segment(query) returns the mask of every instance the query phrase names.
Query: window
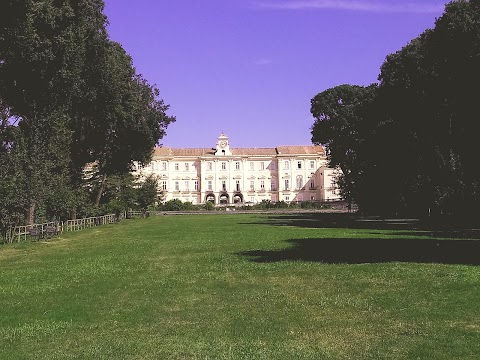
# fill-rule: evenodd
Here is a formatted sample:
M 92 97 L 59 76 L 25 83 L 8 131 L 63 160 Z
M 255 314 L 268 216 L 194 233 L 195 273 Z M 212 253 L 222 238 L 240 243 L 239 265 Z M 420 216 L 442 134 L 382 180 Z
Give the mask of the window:
M 222 191 L 226 191 L 226 181 L 224 180 L 222 180 Z
M 254 181 L 252 181 L 254 180 L 250 181 L 250 190 L 252 190 L 253 191 L 255 187 Z
M 226 162 L 222 162 L 221 165 L 221 170 L 226 170 Z
M 212 162 L 207 162 L 207 170 L 211 171 L 213 167 Z
M 184 166 L 185 164 L 185 171 L 189 171 L 189 163 L 185 163 Z
M 315 167 L 315 161 L 310 161 L 310 169 L 314 169 Z
M 194 191 L 198 191 L 198 180 L 195 180 L 194 183 Z
M 179 169 L 179 163 L 175 163 L 174 167 L 177 172 Z
M 254 169 L 254 162 L 250 162 L 250 170 L 253 171 Z
M 167 163 L 166 162 L 162 162 L 162 171 L 166 171 L 167 169 Z
M 311 179 L 310 182 L 310 189 L 315 189 L 315 184 L 314 179 Z
M 311 195 L 310 200 L 314 201 L 315 200 L 315 196 L 312 196 Z
M 260 181 L 260 186 L 261 190 L 265 190 L 265 181 L 263 180 Z
M 274 191 L 275 191 L 276 187 L 276 185 L 275 180 L 271 180 L 271 190 Z
M 236 170 L 240 170 L 240 162 L 235 162 L 235 168 Z
M 297 162 L 297 167 L 298 169 L 302 169 L 302 162 L 300 161 Z
M 253 196 L 250 197 L 250 202 L 253 203 L 255 202 L 255 197 Z
M 179 182 L 177 181 L 175 181 L 175 191 L 179 191 Z
M 241 191 L 240 188 L 240 180 L 236 180 L 236 191 Z
M 210 179 L 207 184 L 207 189 L 208 191 L 212 191 L 213 189 L 212 181 Z
M 161 189 L 164 191 L 168 190 L 167 189 L 167 181 L 162 181 L 161 184 Z
M 284 164 L 284 166 L 285 170 L 289 170 L 289 161 L 285 161 Z
M 284 183 L 285 185 L 285 189 L 284 187 L 285 190 L 289 190 L 289 179 L 285 179 Z
M 301 189 L 303 186 L 303 177 L 302 175 L 298 175 L 296 178 L 296 181 L 297 189 Z
M 189 182 L 187 179 L 184 183 L 185 189 L 185 191 L 189 191 Z
M 141 163 L 138 163 L 137 168 L 138 170 L 142 170 L 143 167 Z
M 285 196 L 285 201 L 288 202 L 290 201 L 290 197 L 289 196 Z
M 260 170 L 264 170 L 265 168 L 265 166 L 264 162 L 260 162 Z

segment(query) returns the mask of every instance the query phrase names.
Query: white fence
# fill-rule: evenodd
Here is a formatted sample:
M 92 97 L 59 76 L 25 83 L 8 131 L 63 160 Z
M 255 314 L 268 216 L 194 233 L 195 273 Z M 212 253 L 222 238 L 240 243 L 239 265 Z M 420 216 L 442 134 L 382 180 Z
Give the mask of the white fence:
M 58 233 L 69 231 L 74 231 L 101 225 L 115 223 L 120 219 L 114 214 L 109 214 L 104 216 L 92 217 L 73 220 L 69 220 L 65 222 L 50 222 L 46 223 L 12 227 L 7 233 L 5 243 L 13 243 L 14 241 L 19 242 L 22 240 L 26 240 L 31 234 L 33 229 L 38 229 L 40 234 L 45 234 L 45 230 L 48 226 L 55 227 Z

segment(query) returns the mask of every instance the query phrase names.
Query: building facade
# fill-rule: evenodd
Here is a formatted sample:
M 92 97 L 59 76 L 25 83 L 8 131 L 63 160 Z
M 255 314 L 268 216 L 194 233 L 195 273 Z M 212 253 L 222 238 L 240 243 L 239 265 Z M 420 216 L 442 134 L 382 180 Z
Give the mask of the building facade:
M 215 148 L 181 148 L 159 147 L 155 149 L 151 163 L 143 167 L 136 163 L 135 172 L 141 178 L 152 174 L 157 176 L 164 201 L 176 199 L 195 204 L 203 204 L 210 201 L 217 205 L 250 204 L 268 200 L 274 202 L 332 201 L 341 199 L 335 185 L 335 170 L 326 167 L 327 162 L 324 149 L 320 146 L 280 146 L 273 148 L 231 148 L 228 137 L 222 133 L 218 138 Z

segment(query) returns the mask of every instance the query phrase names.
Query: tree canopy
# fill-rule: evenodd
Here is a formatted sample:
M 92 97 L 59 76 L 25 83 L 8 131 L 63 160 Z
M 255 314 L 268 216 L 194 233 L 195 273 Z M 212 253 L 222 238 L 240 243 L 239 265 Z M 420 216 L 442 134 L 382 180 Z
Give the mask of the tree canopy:
M 380 70 L 378 87 L 372 89 L 367 108 L 363 100 L 353 96 L 353 105 L 347 101 L 347 106 L 333 102 L 334 115 L 329 114 L 328 96 L 340 93 L 348 99 L 347 95 L 364 88 L 353 86 L 340 86 L 323 92 L 312 99 L 312 110 L 315 120 L 312 130 L 312 140 L 326 145 L 330 154 L 330 163 L 347 169 L 345 180 L 352 171 L 362 179 L 353 190 L 352 197 L 363 210 L 371 212 L 421 214 L 432 212 L 464 215 L 480 202 L 480 171 L 475 163 L 476 153 L 474 149 L 477 124 L 476 106 L 480 93 L 477 85 L 480 78 L 480 0 L 454 1 L 446 5 L 443 15 L 436 20 L 435 27 L 427 30 L 400 50 L 388 56 Z M 325 124 L 322 118 L 317 115 L 323 112 L 335 121 L 335 126 Z M 354 153 L 355 157 L 352 161 L 345 155 Z
M 1 174 L 9 174 L 0 179 L 17 183 L 16 191 L 23 194 L 25 201 L 11 191 L 0 192 L 0 203 L 12 198 L 26 213 L 26 221 L 30 223 L 41 214 L 47 218 L 65 217 L 69 210 L 75 211 L 88 197 L 99 205 L 103 192 L 105 180 L 109 176 L 129 173 L 134 162 L 146 163 L 150 161 L 153 148 L 165 134 L 165 130 L 175 118 L 166 114 L 168 107 L 160 97 L 160 91 L 135 70 L 132 59 L 119 43 L 110 40 L 106 28 L 107 21 L 102 0 L 77 0 L 16 1 L 8 0 L 0 2 L 0 132 Z M 84 168 L 94 162 L 98 173 L 89 179 L 94 182 L 85 187 Z M 87 195 L 94 190 L 97 196 Z

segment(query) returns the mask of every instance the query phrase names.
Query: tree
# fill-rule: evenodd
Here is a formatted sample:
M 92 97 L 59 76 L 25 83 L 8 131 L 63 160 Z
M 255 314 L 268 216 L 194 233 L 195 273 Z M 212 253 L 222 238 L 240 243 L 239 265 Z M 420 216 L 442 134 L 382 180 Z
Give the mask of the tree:
M 358 198 L 358 186 L 368 161 L 362 156 L 363 146 L 369 135 L 370 126 L 369 117 L 370 107 L 375 97 L 376 85 L 366 87 L 351 85 L 340 85 L 317 94 L 311 101 L 311 112 L 315 119 L 311 130 L 313 143 L 325 145 L 330 167 L 340 167 L 342 173 L 338 181 L 343 197 L 350 202 Z
M 80 94 L 80 87 L 88 39 L 93 36 L 106 36 L 103 8 L 103 1 L 95 0 L 86 0 L 74 2 L 64 1 L 49 1 L 37 2 L 31 1 L 5 1 L 0 4 L 1 23 L 0 32 L 0 98 L 9 107 L 11 115 L 18 119 L 18 129 L 22 134 L 24 150 L 27 154 L 25 158 L 24 167 L 27 182 L 24 190 L 29 200 L 27 221 L 32 224 L 36 207 L 41 203 L 45 203 L 49 189 L 44 185 L 51 185 L 50 190 L 56 185 L 58 189 L 68 190 L 68 173 L 71 132 L 69 131 L 72 108 L 72 99 Z M 65 203 L 58 198 L 57 204 Z M 53 161 L 62 158 L 60 162 Z M 54 181 L 47 181 L 55 177 Z M 49 158 L 46 154 L 54 156 Z
M 386 140 L 382 149 L 383 157 L 377 160 L 378 166 L 387 174 L 398 179 L 394 184 L 401 199 L 411 211 L 416 208 L 426 213 L 428 208 L 436 208 L 439 212 L 464 213 L 480 203 L 480 172 L 476 164 L 476 157 L 472 147 L 476 140 L 476 103 L 480 93 L 477 85 L 480 78 L 480 1 L 471 1 L 457 1 L 447 4 L 444 14 L 437 20 L 434 29 L 426 31 L 399 51 L 387 57 L 380 74 L 379 96 L 385 123 L 383 133 Z
M 92 97 L 85 99 L 85 103 L 79 107 L 79 115 L 74 128 L 75 134 L 72 149 L 75 164 L 81 168 L 88 163 L 96 162 L 99 176 L 102 180 L 94 203 L 98 205 L 101 199 L 104 184 L 108 176 L 125 173 L 130 171 L 134 162 L 148 163 L 151 159 L 153 148 L 164 135 L 167 127 L 176 118 L 165 115 L 168 107 L 159 96 L 159 90 L 151 85 L 140 75 L 136 73 L 133 67 L 131 58 L 118 43 L 108 41 L 100 50 L 101 56 L 92 69 L 89 88 L 94 89 Z
M 153 175 L 149 175 L 141 184 L 137 190 L 138 197 L 137 198 L 139 208 L 144 211 L 148 209 L 148 207 L 153 206 L 157 203 L 159 199 L 158 190 L 158 181 L 157 177 Z
M 0 98 L 0 205 L 0 236 L 5 238 L 8 229 L 13 225 L 22 221 L 27 202 L 24 191 L 23 191 L 26 180 L 22 165 L 25 160 L 24 148 L 22 145 L 23 139 L 17 127 L 10 124 L 11 116 L 9 109 L 4 105 Z
M 106 28 L 106 18 L 103 13 L 104 5 L 103 0 L 78 0 L 14 1 L 9 0 L 0 2 L 0 92 L 0 98 L 9 115 L 17 120 L 17 145 L 24 148 L 18 153 L 25 153 L 22 171 L 25 175 L 24 192 L 28 198 L 27 213 L 27 222 L 33 223 L 36 209 L 41 208 L 48 218 L 65 217 L 67 205 L 74 209 L 81 203 L 83 197 L 78 189 L 82 189 L 84 169 L 88 164 L 96 163 L 100 180 L 95 203 L 99 205 L 107 176 L 127 174 L 135 160 L 145 164 L 150 160 L 153 147 L 164 136 L 166 127 L 176 119 L 166 115 L 167 106 L 159 96 L 159 91 L 135 71 L 131 58 L 119 44 L 109 40 Z M 2 142 L 2 151 L 9 148 L 11 140 L 6 138 Z M 0 131 L 6 129 L 8 119 L 2 122 Z
M 480 0 L 454 1 L 446 5 L 444 14 L 437 20 L 433 29 L 428 29 L 400 50 L 388 56 L 381 69 L 378 88 L 370 92 L 360 87 L 344 85 L 326 91 L 316 96 L 312 101 L 312 113 L 316 119 L 312 132 L 314 142 L 327 146 L 330 166 L 340 166 L 344 174 L 339 183 L 346 196 L 355 199 L 363 211 L 397 215 L 403 213 L 416 216 L 433 212 L 454 214 L 464 217 L 480 205 L 480 170 L 474 149 L 477 132 L 477 101 L 480 97 L 480 56 Z

